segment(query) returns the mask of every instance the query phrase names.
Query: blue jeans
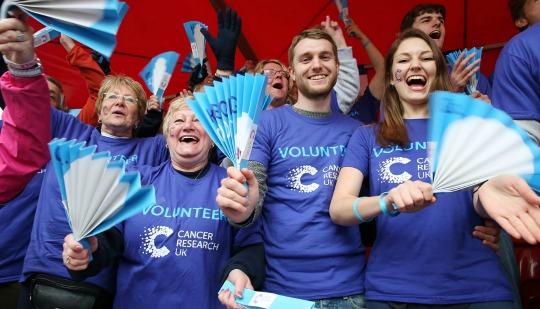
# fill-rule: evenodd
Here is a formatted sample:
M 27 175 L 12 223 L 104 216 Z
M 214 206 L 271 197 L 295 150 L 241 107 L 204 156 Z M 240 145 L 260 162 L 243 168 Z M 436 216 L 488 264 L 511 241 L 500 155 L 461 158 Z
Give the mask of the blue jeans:
M 363 294 L 358 294 L 356 295 L 347 296 L 343 297 L 329 298 L 317 300 L 315 302 L 315 308 L 322 309 L 365 309 L 365 300 Z
M 436 305 L 431 305 L 413 304 L 397 302 L 371 301 L 367 301 L 367 308 L 372 309 L 430 309 L 428 308 L 435 309 L 513 309 L 513 302 L 487 302 L 464 304 Z

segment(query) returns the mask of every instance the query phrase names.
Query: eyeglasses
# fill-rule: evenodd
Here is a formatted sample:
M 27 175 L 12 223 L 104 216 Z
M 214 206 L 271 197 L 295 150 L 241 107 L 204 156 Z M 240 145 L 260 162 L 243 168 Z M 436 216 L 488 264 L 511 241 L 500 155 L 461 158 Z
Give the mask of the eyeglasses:
M 275 76 L 275 75 L 279 74 L 284 77 L 288 79 L 290 77 L 288 72 L 283 70 L 265 69 L 264 71 L 263 69 L 263 74 L 269 77 L 270 78 L 274 78 Z
M 138 102 L 137 98 L 136 98 L 132 96 L 122 96 L 118 94 L 114 93 L 105 93 L 104 95 L 104 99 L 110 101 L 116 101 L 120 99 L 121 97 L 123 100 L 123 101 L 131 104 L 135 104 Z

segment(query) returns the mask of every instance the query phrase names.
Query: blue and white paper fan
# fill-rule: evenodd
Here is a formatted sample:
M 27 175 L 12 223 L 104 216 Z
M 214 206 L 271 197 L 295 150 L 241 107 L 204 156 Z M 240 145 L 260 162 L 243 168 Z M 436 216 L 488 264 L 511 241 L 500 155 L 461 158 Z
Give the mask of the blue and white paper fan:
M 195 65 L 200 64 L 202 65 L 203 61 L 206 56 L 205 49 L 205 39 L 201 31 L 202 27 L 206 29 L 209 28 L 204 24 L 200 22 L 196 21 L 190 21 L 184 23 L 184 28 L 190 43 L 191 48 L 193 57 L 195 60 Z
M 272 99 L 265 92 L 268 77 L 260 74 L 246 74 L 225 78 L 220 82 L 214 81 L 213 86 L 204 86 L 204 92 L 194 92 L 195 99 L 187 102 L 213 141 L 238 169 L 247 167 L 247 163 L 249 158 L 261 112 L 267 108 Z
M 109 59 L 116 45 L 116 35 L 120 25 L 127 11 L 128 7 L 126 3 L 116 0 L 5 0 L 2 5 L 0 14 L 4 19 L 10 6 L 16 6 L 26 13 L 31 16 L 44 25 L 67 35 L 75 40 L 104 55 Z
M 464 53 L 464 58 L 468 57 L 470 54 L 475 53 L 475 56 L 466 64 L 468 65 L 481 58 L 482 54 L 482 48 L 474 47 L 470 49 L 465 49 L 461 51 L 454 51 L 446 55 L 446 58 L 449 64 L 453 67 L 461 53 Z M 471 94 L 477 90 L 478 83 L 480 72 L 479 70 L 471 77 L 466 86 L 467 94 Z
M 60 36 L 61 34 L 57 31 L 49 27 L 45 27 L 34 33 L 33 38 L 34 47 L 37 47 L 49 42 Z
M 125 160 L 111 161 L 111 155 L 107 152 L 95 153 L 96 146 L 85 147 L 85 143 L 79 143 L 75 140 L 67 141 L 63 139 L 54 139 L 49 144 L 52 162 L 54 167 L 66 213 L 75 239 L 79 241 L 107 230 L 130 217 L 139 213 L 146 207 L 156 203 L 154 187 L 141 187 L 140 176 L 138 172 L 125 172 Z
M 522 129 L 516 125 L 508 115 L 490 105 L 465 95 L 446 92 L 435 92 L 429 99 L 430 115 L 428 137 L 430 144 L 429 158 L 434 192 L 452 192 L 471 187 L 498 175 L 515 175 L 523 177 L 533 189 L 540 192 L 540 151 L 538 147 Z
M 140 75 L 149 89 L 158 99 L 161 103 L 164 92 L 168 85 L 179 58 L 179 54 L 173 51 L 169 51 L 160 54 L 152 58 L 151 60 L 140 73 Z

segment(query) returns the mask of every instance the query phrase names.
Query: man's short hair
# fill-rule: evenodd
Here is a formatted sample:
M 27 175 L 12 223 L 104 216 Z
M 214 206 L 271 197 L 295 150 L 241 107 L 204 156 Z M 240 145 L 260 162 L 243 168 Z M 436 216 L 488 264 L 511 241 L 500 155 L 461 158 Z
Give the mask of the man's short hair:
M 444 6 L 440 4 L 425 3 L 423 4 L 419 4 L 414 7 L 410 10 L 407 13 L 403 18 L 401 22 L 400 29 L 401 32 L 408 29 L 412 27 L 416 18 L 421 15 L 427 13 L 440 13 L 444 20 L 446 17 L 446 10 Z

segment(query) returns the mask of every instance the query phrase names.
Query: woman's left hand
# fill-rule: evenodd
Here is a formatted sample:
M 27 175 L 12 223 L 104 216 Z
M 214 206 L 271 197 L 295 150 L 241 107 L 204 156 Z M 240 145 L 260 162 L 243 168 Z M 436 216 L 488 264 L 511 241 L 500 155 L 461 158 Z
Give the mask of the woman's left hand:
M 229 274 L 227 279 L 235 285 L 235 291 L 234 295 L 230 290 L 224 290 L 219 293 L 218 297 L 221 303 L 229 309 L 242 309 L 243 307 L 237 304 L 235 300 L 235 296 L 239 298 L 243 297 L 243 290 L 246 288 L 253 290 L 253 287 L 248 276 L 242 271 L 238 269 L 233 269 Z
M 540 198 L 529 186 L 524 180 L 516 176 L 505 175 L 494 177 L 479 187 L 478 191 L 479 199 L 486 213 L 513 237 L 518 239 L 522 238 L 530 244 L 535 244 L 540 242 Z

